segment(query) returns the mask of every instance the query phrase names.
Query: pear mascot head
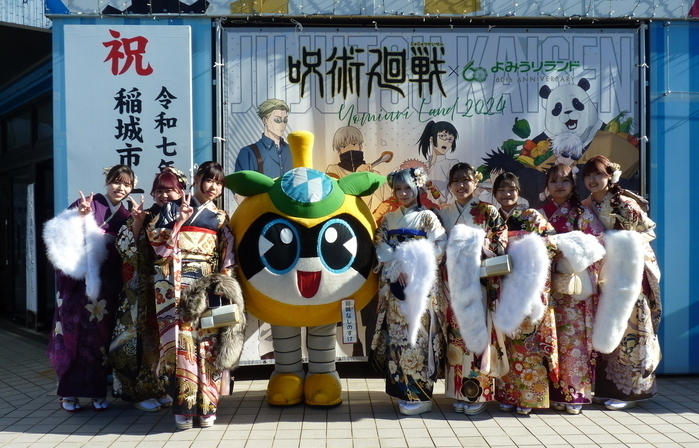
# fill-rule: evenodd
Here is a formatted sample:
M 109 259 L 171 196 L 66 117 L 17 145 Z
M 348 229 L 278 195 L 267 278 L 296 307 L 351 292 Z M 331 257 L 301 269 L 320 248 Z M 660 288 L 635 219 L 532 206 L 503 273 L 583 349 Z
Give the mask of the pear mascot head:
M 360 197 L 372 194 L 385 180 L 383 176 L 367 172 L 353 173 L 339 180 L 311 168 L 313 136 L 310 132 L 296 131 L 287 136 L 295 168 L 276 179 L 251 171 L 240 171 L 226 177 L 226 187 L 245 197 L 231 218 L 239 268 L 238 277 L 245 296 L 247 310 L 256 317 L 274 325 L 297 327 L 323 325 L 341 321 L 341 300 L 354 298 L 356 310 L 363 308 L 376 293 L 378 281 L 372 269 L 375 261 L 373 238 L 376 225 L 369 209 Z

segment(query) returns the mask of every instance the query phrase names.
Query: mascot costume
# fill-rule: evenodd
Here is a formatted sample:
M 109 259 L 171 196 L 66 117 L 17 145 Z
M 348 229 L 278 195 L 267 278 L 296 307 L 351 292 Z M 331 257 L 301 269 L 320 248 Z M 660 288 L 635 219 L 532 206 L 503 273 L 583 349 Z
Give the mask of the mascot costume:
M 335 367 L 335 336 L 337 325 L 346 313 L 352 315 L 363 308 L 375 295 L 378 287 L 378 277 L 373 271 L 375 256 L 373 238 L 376 225 L 369 209 L 360 197 L 370 195 L 386 181 L 384 176 L 368 172 L 356 172 L 338 180 L 311 168 L 313 134 L 303 131 L 290 133 L 288 137 L 295 168 L 275 180 L 255 171 L 240 171 L 226 177 L 226 187 L 245 197 L 231 219 L 239 266 L 238 279 L 242 287 L 248 312 L 272 326 L 275 367 L 267 388 L 268 402 L 273 405 L 292 405 L 302 402 L 317 406 L 333 406 L 341 403 L 341 385 Z M 301 327 L 307 327 L 308 374 L 303 369 L 301 343 Z M 356 325 L 345 324 L 345 331 L 356 331 Z

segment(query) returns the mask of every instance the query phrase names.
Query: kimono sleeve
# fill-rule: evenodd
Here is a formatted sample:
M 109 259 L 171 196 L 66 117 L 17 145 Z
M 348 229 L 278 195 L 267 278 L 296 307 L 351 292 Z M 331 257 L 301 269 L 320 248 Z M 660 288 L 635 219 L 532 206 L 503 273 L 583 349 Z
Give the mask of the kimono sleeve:
M 447 239 L 446 231 L 437 215 L 431 211 L 427 210 L 424 213 L 423 221 L 422 225 L 427 234 L 428 239 L 434 243 L 435 247 L 435 255 L 438 261 L 440 261 L 445 251 Z
M 654 230 L 656 225 L 640 207 L 634 200 L 621 197 L 622 202 L 619 208 L 620 216 L 617 216 L 617 219 L 620 223 L 623 229 L 636 231 L 640 234 L 644 242 L 649 242 L 655 239 L 656 237 Z
M 486 234 L 487 249 L 488 249 L 497 255 L 505 255 L 508 238 L 508 229 L 506 224 L 499 212 L 494 206 L 487 204 L 486 212 L 487 216 Z
M 179 232 L 179 227 L 176 222 L 179 212 L 179 206 L 172 202 L 168 202 L 149 224 L 147 228 L 147 232 L 148 238 L 155 252 L 157 258 L 171 258 L 177 245 L 177 236 Z
M 221 274 L 228 275 L 233 275 L 235 264 L 235 256 L 233 251 L 234 247 L 234 238 L 229 224 L 229 220 L 228 216 L 225 212 L 221 212 L 223 219 L 222 226 L 219 228 L 217 236 L 217 246 L 218 258 L 220 261 L 218 269 Z

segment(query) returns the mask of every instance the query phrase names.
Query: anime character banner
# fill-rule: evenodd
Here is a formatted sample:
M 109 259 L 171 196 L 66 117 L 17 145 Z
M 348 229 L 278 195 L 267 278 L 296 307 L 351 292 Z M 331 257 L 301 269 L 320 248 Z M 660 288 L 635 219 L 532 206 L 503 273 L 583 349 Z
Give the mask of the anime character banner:
M 141 181 L 137 188 L 148 193 L 154 175 L 169 165 L 186 170 L 192 166 L 191 36 L 189 26 L 172 26 L 66 25 L 64 29 L 66 146 L 69 150 L 67 165 L 68 192 L 74 197 L 78 190 L 86 192 L 99 191 L 104 182 L 103 168 L 119 164 L 129 164 Z
M 517 173 L 523 186 L 523 200 L 536 208 L 546 198 L 545 173 L 555 163 L 566 163 L 578 171 L 589 157 L 602 153 L 622 166 L 622 184 L 638 190 L 639 146 L 638 136 L 639 102 L 638 36 L 636 30 L 588 30 L 494 29 L 398 29 L 384 30 L 293 29 L 229 29 L 225 34 L 225 166 L 227 173 L 250 168 L 276 178 L 293 167 L 285 137 L 292 130 L 307 130 L 315 133 L 314 168 L 339 178 L 356 171 L 372 171 L 384 175 L 399 168 L 422 166 L 428 171 L 430 182 L 422 197 L 423 204 L 440 209 L 453 201 L 448 188 L 448 172 L 458 161 L 471 163 L 484 175 L 476 194 L 481 200 L 492 201 L 490 186 L 496 175 L 506 171 Z M 365 199 L 377 220 L 397 206 L 386 186 Z M 226 209 L 232 213 L 239 198 L 231 198 Z

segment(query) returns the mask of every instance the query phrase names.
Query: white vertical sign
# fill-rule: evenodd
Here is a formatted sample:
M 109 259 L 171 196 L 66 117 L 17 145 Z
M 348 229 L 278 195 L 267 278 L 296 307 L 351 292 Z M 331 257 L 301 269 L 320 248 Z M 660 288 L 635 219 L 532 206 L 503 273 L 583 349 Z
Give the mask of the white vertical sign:
M 68 152 L 68 190 L 72 200 L 79 190 L 86 192 L 100 192 L 104 183 L 103 169 L 118 164 L 130 165 L 141 180 L 140 187 L 149 193 L 151 180 L 164 166 L 174 166 L 187 172 L 192 165 L 192 99 L 191 32 L 189 26 L 140 26 L 66 25 L 65 29 L 66 137 Z

